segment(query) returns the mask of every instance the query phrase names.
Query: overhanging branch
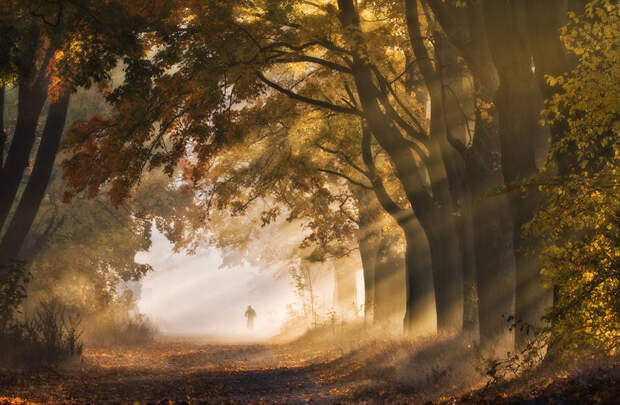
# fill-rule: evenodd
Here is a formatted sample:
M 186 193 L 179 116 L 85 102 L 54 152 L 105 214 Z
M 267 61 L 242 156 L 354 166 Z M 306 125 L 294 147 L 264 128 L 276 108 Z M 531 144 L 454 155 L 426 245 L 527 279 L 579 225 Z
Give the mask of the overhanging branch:
M 354 179 L 344 174 L 334 170 L 318 168 L 317 171 L 338 176 L 345 179 L 349 182 L 355 185 L 363 188 L 369 190 L 373 190 L 373 187 L 365 184 Z
M 361 116 L 361 112 L 359 110 L 355 109 L 349 107 L 341 106 L 324 101 L 315 99 L 300 95 L 277 84 L 271 81 L 264 76 L 261 72 L 256 72 L 259 79 L 270 87 L 277 91 L 282 93 L 293 99 L 312 105 L 322 108 L 328 109 L 336 112 L 355 115 Z

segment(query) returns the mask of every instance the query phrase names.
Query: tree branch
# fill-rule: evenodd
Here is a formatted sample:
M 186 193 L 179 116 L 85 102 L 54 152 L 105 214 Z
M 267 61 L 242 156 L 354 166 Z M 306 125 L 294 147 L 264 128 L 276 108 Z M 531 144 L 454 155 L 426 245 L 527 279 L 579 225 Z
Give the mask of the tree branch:
M 348 164 L 357 171 L 362 174 L 366 177 L 370 177 L 369 176 L 368 172 L 364 170 L 353 162 L 346 154 L 340 151 L 334 150 L 326 147 L 318 143 L 318 141 L 313 144 L 323 151 L 334 155 L 341 156 L 345 161 Z
M 371 186 L 369 186 L 361 182 L 357 181 L 346 175 L 337 171 L 326 169 L 318 168 L 317 171 L 325 173 L 335 175 L 341 177 L 345 179 L 352 184 L 361 187 L 365 189 L 371 190 L 374 188 Z
M 266 78 L 261 72 L 257 72 L 258 78 L 270 87 L 294 99 L 308 104 L 327 109 L 337 112 L 342 113 L 356 115 L 361 116 L 361 112 L 359 110 L 348 107 L 341 106 L 320 100 L 314 99 L 300 95 L 290 90 L 286 89 L 275 83 Z
M 384 93 L 389 92 L 394 98 L 398 104 L 405 112 L 411 119 L 416 127 L 416 129 L 413 128 L 401 118 L 399 117 L 401 121 L 403 121 L 409 129 L 403 128 L 413 137 L 420 140 L 421 142 L 425 142 L 425 138 L 426 132 L 423 127 L 414 115 L 404 104 L 400 99 L 387 80 L 379 71 L 373 64 L 372 68 Z
M 429 52 L 424 43 L 422 29 L 419 21 L 420 17 L 418 10 L 418 0 L 406 0 L 406 20 L 411 43 L 418 66 L 423 76 L 427 82 L 427 86 L 431 86 L 428 80 L 435 74 L 435 69 L 432 64 Z
M 272 62 L 277 63 L 286 63 L 305 62 L 317 64 L 328 68 L 334 70 L 345 73 L 352 73 L 350 68 L 347 67 L 334 62 L 329 61 L 319 58 L 305 55 L 289 54 L 282 54 L 285 55 L 290 55 L 289 58 L 277 59 Z
M 384 186 L 382 181 L 378 175 L 372 154 L 371 141 L 372 134 L 368 128 L 364 124 L 362 131 L 363 131 L 362 144 L 362 153 L 363 159 L 366 165 L 373 184 L 373 188 L 378 199 L 384 209 L 400 224 L 408 221 L 413 214 L 411 211 L 402 209 L 398 204 L 392 200 Z
M 344 83 L 345 92 L 346 91 L 351 101 L 354 105 L 356 108 L 358 105 L 357 101 L 350 87 L 346 81 Z
M 443 77 L 443 71 L 440 65 L 439 70 L 439 76 L 441 88 L 441 97 L 443 118 L 446 124 L 446 137 L 450 145 L 460 154 L 462 159 L 465 160 L 467 157 L 467 147 L 461 140 L 454 137 L 451 130 L 450 125 L 448 125 L 446 101 L 446 96 L 445 85 Z M 463 114 L 465 119 L 465 124 L 469 134 L 469 126 L 466 115 L 462 109 L 458 100 L 454 93 L 455 101 Z

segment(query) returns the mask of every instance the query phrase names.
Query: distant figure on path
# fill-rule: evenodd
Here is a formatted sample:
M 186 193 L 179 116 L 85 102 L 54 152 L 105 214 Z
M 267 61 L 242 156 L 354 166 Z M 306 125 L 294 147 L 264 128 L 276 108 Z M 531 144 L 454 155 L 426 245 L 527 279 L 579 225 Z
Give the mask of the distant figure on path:
M 247 318 L 247 327 L 248 329 L 252 329 L 253 328 L 254 318 L 256 317 L 256 313 L 254 309 L 253 309 L 251 305 L 248 305 L 248 307 L 245 313 L 245 317 Z

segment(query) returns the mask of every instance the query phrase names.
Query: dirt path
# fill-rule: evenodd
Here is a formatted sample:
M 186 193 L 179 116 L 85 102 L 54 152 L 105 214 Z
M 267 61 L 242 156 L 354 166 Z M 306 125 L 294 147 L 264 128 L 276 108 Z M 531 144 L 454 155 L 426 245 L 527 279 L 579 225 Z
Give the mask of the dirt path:
M 620 363 L 617 358 L 570 373 L 561 370 L 557 373 L 522 379 L 482 390 L 485 381 L 472 375 L 473 356 L 461 350 L 454 351 L 455 342 L 448 340 L 423 345 L 413 342 L 368 342 L 347 347 L 336 341 L 317 347 L 312 345 L 220 344 L 194 340 L 164 340 L 138 348 L 87 348 L 81 361 L 56 370 L 33 373 L 17 372 L 0 368 L 0 404 L 214 404 L 298 404 L 305 403 L 426 404 L 497 404 L 512 405 L 551 404 L 580 405 L 585 403 L 616 404 L 620 393 Z
M 0 374 L 0 397 L 18 402 L 17 398 L 38 403 L 167 403 L 171 401 L 178 403 L 305 403 L 333 403 L 348 390 L 340 384 L 336 387 L 320 374 L 320 360 L 295 356 L 276 345 L 228 345 L 203 343 L 192 341 L 163 341 L 140 348 L 86 348 L 82 361 L 57 371 L 40 372 L 34 375 L 9 373 Z

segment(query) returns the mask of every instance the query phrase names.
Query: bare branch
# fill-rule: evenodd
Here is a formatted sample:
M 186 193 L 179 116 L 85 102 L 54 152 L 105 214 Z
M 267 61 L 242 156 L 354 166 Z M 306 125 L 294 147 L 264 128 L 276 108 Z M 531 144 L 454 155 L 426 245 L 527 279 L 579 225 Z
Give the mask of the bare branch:
M 344 86 L 345 90 L 347 93 L 351 101 L 354 105 L 356 108 L 358 105 L 357 101 L 351 89 L 346 81 L 345 80 Z

